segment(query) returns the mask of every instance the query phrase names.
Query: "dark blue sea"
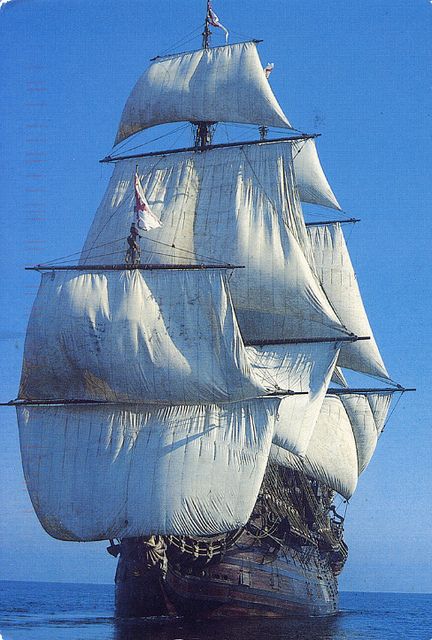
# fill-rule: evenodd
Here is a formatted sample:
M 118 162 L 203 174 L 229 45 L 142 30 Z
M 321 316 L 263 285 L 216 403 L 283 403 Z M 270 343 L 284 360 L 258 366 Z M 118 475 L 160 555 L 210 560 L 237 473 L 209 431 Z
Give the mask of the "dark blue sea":
M 0 582 L 0 640 L 353 640 L 432 640 L 432 595 L 423 594 L 365 593 L 341 593 L 341 613 L 327 620 L 238 620 L 192 623 L 177 619 L 152 619 L 118 620 L 113 617 L 114 591 L 111 585 L 60 584 L 50 583 Z

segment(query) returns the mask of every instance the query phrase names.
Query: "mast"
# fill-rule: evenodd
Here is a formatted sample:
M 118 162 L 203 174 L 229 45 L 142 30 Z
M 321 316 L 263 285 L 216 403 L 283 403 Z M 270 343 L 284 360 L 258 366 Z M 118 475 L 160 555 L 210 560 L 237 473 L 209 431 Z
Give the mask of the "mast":
M 205 21 L 204 30 L 202 34 L 203 37 L 202 46 L 203 49 L 208 49 L 210 45 L 210 39 L 211 33 L 209 25 L 210 0 L 207 0 L 206 11 L 206 16 Z
M 194 138 L 195 148 L 203 149 L 206 146 L 211 144 L 215 128 L 215 122 L 200 121 L 195 123 L 192 123 L 195 130 L 194 133 Z M 202 49 L 207 50 L 210 46 L 210 39 L 211 33 L 210 26 L 210 0 L 207 0 L 206 9 L 206 15 L 204 27 L 202 45 Z

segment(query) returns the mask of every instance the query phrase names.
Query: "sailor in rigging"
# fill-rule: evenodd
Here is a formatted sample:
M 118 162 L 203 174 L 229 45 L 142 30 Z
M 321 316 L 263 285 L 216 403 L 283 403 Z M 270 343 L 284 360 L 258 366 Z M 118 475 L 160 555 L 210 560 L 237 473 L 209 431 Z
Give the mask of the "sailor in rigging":
M 132 223 L 130 229 L 130 234 L 127 238 L 129 248 L 126 253 L 126 262 L 130 264 L 139 264 L 140 260 L 140 248 L 138 243 L 138 239 L 140 238 L 139 232 L 135 224 L 136 223 Z

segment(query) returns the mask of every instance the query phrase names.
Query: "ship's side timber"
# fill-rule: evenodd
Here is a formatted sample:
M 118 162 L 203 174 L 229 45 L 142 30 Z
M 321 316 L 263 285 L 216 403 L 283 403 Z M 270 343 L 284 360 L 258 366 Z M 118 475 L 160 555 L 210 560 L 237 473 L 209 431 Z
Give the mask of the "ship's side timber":
M 255 543 L 253 538 L 246 530 L 234 547 L 227 551 L 222 561 L 199 571 L 169 564 L 164 586 L 167 595 L 179 614 L 205 618 L 251 616 L 274 617 L 301 616 L 324 616 L 336 613 L 338 606 L 338 596 L 337 581 L 331 567 L 329 554 L 323 554 L 314 546 L 283 546 L 275 548 L 266 543 Z

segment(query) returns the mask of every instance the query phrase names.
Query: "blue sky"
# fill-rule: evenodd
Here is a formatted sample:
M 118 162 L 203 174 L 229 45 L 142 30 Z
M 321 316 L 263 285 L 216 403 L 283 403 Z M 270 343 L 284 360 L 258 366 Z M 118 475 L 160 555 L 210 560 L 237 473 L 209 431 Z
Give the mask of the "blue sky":
M 418 389 L 416 394 L 404 396 L 392 418 L 348 508 L 346 535 L 351 555 L 341 579 L 341 589 L 366 590 L 431 591 L 431 435 L 430 387 L 431 383 L 431 229 L 429 213 L 431 199 L 431 67 L 432 4 L 427 0 L 251 0 L 246 4 L 214 0 L 215 9 L 235 41 L 256 37 L 264 40 L 259 49 L 263 63 L 275 62 L 271 85 L 291 122 L 302 131 L 323 133 L 319 141 L 320 155 L 333 188 L 346 213 L 363 221 L 349 231 L 349 245 L 374 331 L 393 379 Z M 0 396 L 4 401 L 16 396 L 26 323 L 39 280 L 36 274 L 22 270 L 24 266 L 79 251 L 112 169 L 97 162 L 109 152 L 124 102 L 150 58 L 168 50 L 199 48 L 205 0 L 158 2 L 150 0 L 13 0 L 0 9 L 0 123 L 0 185 L 2 194 L 0 320 Z M 1 414 L 0 488 L 3 511 L 0 521 L 1 549 L 0 579 L 20 579 L 112 582 L 116 562 L 105 553 L 103 544 L 62 543 L 49 538 L 38 524 L 27 495 L 20 465 L 17 429 L 13 409 L 4 409 Z M 309 219 L 328 219 L 329 211 L 308 208 Z M 223 33 L 214 33 L 214 44 L 223 44 Z

